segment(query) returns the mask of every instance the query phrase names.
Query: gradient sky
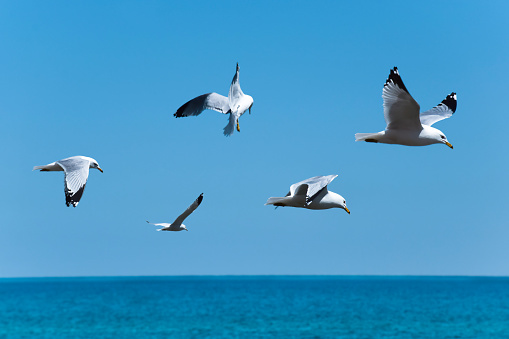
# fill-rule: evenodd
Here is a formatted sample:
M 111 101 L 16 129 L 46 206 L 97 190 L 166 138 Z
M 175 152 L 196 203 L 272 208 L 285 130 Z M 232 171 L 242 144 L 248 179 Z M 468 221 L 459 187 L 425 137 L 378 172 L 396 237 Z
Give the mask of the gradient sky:
M 135 275 L 309 274 L 484 275 L 509 275 L 508 140 L 506 129 L 509 124 L 507 105 L 509 48 L 506 1 L 354 2 L 257 2 L 84 1 L 2 1 L 0 7 L 0 137 L 3 161 L 0 167 L 0 277 Z M 455 149 L 440 145 L 412 147 L 354 142 L 354 133 L 384 130 L 381 90 L 391 68 L 397 65 L 405 85 L 424 111 L 441 102 L 452 90 L 458 93 L 458 108 L 453 117 L 433 125 L 444 132 Z M 195 96 L 214 91 L 226 96 L 238 61 L 240 66 L 240 82 L 244 92 L 254 97 L 253 113 L 240 118 L 241 131 L 228 138 L 221 134 L 228 118 L 211 110 L 196 118 L 175 119 L 172 115 L 179 106 Z M 339 174 L 328 188 L 344 196 L 352 214 L 339 209 L 318 211 L 264 206 L 267 197 L 285 195 L 291 184 L 313 176 Z M 91 169 L 86 191 L 77 209 L 65 207 L 63 173 L 32 172 L 32 167 L 76 155 L 95 157 L 105 173 Z M 158 232 L 144 221 L 171 222 L 203 191 L 204 202 L 185 222 L 190 232 Z

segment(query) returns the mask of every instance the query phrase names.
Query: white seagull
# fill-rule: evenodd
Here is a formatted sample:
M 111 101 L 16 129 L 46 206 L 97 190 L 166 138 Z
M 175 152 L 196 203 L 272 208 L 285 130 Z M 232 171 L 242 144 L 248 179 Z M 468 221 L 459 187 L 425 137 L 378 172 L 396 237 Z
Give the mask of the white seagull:
M 385 84 L 382 93 L 384 111 L 384 115 L 387 126 L 385 130 L 377 133 L 355 133 L 356 141 L 362 141 L 379 143 L 396 144 L 411 146 L 423 146 L 437 143 L 441 143 L 453 148 L 444 134 L 438 129 L 431 127 L 434 123 L 452 116 L 456 109 L 457 105 L 457 94 L 453 92 L 449 95 L 437 106 L 429 110 L 419 114 L 420 108 L 419 104 L 415 101 L 406 88 L 399 74 L 397 67 L 393 68 Z
M 316 176 L 291 185 L 290 190 L 285 197 L 270 197 L 264 205 L 285 206 L 298 207 L 303 208 L 321 210 L 319 209 L 342 208 L 350 215 L 350 212 L 346 205 L 345 199 L 341 195 L 327 190 L 327 186 L 331 181 L 335 179 L 338 175 L 330 175 L 326 176 Z
M 176 117 L 198 116 L 201 113 L 206 109 L 214 110 L 224 114 L 229 114 L 229 123 L 224 129 L 224 135 L 229 136 L 233 134 L 235 126 L 240 133 L 240 129 L 238 120 L 248 109 L 250 114 L 253 103 L 253 98 L 250 96 L 243 93 L 240 87 L 239 78 L 239 67 L 237 62 L 236 73 L 232 80 L 228 96 L 226 97 L 216 93 L 210 93 L 201 95 L 189 101 L 180 107 L 174 115 Z
M 201 193 L 199 197 L 188 207 L 184 213 L 177 217 L 173 223 L 151 223 L 147 220 L 146 222 L 153 225 L 162 227 L 161 229 L 157 229 L 157 231 L 180 231 L 184 230 L 189 231 L 186 227 L 182 222 L 200 205 L 203 199 L 203 193 Z
M 64 159 L 42 166 L 35 166 L 32 170 L 49 171 L 64 171 L 65 175 L 65 187 L 66 205 L 70 207 L 71 203 L 75 208 L 77 206 L 83 194 L 89 173 L 89 168 L 96 168 L 100 171 L 103 172 L 96 160 L 92 158 L 83 156 L 74 156 L 69 158 Z

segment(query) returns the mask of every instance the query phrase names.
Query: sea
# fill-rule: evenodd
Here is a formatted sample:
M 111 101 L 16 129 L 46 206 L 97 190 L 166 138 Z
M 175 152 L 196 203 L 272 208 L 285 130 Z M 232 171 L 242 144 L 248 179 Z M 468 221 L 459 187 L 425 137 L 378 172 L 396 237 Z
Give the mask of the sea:
M 181 276 L 177 277 L 89 277 L 67 278 L 0 278 L 0 338 L 509 338 L 509 277 L 456 277 L 330 276 Z

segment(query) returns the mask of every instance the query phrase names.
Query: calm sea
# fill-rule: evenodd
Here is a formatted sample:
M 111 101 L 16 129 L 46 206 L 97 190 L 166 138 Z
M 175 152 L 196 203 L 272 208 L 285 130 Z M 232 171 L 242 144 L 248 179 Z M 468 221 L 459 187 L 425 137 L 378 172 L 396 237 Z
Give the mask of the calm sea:
M 355 277 L 333 276 L 290 276 L 216 277 L 199 277 L 52 278 L 0 279 L 0 338 L 509 338 L 509 278 L 443 277 Z

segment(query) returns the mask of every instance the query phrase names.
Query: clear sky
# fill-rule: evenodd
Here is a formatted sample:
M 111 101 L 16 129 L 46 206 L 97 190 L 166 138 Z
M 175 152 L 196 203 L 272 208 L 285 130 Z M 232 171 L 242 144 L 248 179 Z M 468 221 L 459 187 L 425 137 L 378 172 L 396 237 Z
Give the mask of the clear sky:
M 509 31 L 507 1 L 350 2 L 268 1 L 245 2 L 95 1 L 0 1 L 0 135 L 2 162 L 0 169 L 0 277 L 110 275 L 335 274 L 464 275 L 509 275 L 508 125 Z M 458 107 L 454 116 L 433 125 L 445 133 L 455 150 L 443 145 L 412 147 L 354 142 L 354 133 L 384 130 L 381 90 L 391 68 L 397 66 L 406 86 L 424 111 L 441 102 L 452 90 L 458 93 Z M 227 138 L 222 133 L 228 117 L 208 110 L 198 117 L 175 119 L 172 115 L 185 102 L 198 95 L 214 91 L 226 96 L 238 61 L 242 91 L 254 97 L 253 111 L 240 119 L 241 132 Z M 318 211 L 264 206 L 267 197 L 285 195 L 291 184 L 313 176 L 339 174 L 328 188 L 344 196 L 352 214 L 339 209 Z M 76 155 L 95 157 L 105 173 L 93 170 L 78 208 L 65 207 L 63 173 L 32 172 L 32 167 Z M 185 222 L 190 232 L 158 232 L 144 221 L 171 222 L 203 191 L 204 202 Z

